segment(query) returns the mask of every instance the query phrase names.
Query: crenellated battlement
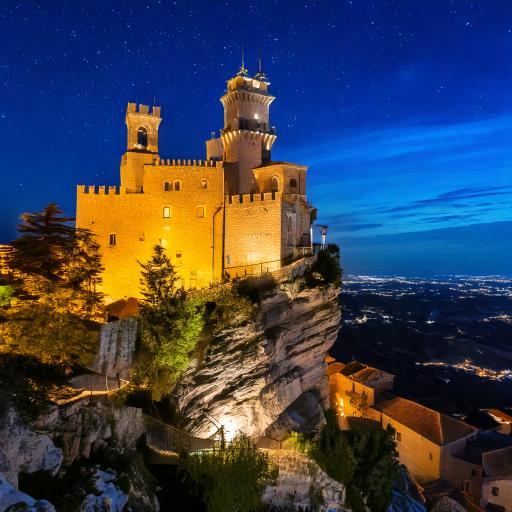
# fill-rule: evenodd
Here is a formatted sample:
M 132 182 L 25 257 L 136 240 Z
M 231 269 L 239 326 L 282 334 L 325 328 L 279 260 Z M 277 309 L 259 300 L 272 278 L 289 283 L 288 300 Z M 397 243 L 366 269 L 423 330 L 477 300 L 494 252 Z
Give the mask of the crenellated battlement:
M 77 190 L 79 194 L 112 195 L 120 195 L 120 186 L 107 186 L 85 185 L 78 185 Z
M 145 115 L 149 115 L 157 118 L 161 118 L 161 107 L 157 106 L 153 106 L 150 114 L 149 111 L 149 105 L 140 104 L 137 109 L 136 103 L 129 102 L 127 106 L 127 113 L 140 114 Z
M 154 163 L 148 165 L 161 166 L 172 166 L 181 167 L 185 166 L 196 167 L 222 167 L 222 162 L 217 160 L 206 160 L 174 159 L 170 159 L 156 158 Z
M 282 192 L 270 192 L 266 193 L 246 194 L 226 196 L 226 207 L 233 206 L 256 206 L 266 204 L 274 204 L 281 201 L 282 196 Z

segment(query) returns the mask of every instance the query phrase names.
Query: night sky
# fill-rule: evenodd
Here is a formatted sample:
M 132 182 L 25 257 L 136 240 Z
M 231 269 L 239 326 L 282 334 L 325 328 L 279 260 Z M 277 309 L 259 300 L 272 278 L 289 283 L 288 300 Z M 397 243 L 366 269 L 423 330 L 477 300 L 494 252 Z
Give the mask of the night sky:
M 319 222 L 329 224 L 329 238 L 342 246 L 343 265 L 348 273 L 423 275 L 512 273 L 512 0 L 427 0 L 301 2 L 297 1 L 172 2 L 168 1 L 46 1 L 2 2 L 0 52 L 0 242 L 14 238 L 18 213 L 38 210 L 54 200 L 69 214 L 74 214 L 76 184 L 110 185 L 119 183 L 119 164 L 126 142 L 124 115 L 127 101 L 161 104 L 160 153 L 164 158 L 205 158 L 204 140 L 223 126 L 220 100 L 227 79 L 239 69 L 242 44 L 250 73 L 255 73 L 259 46 L 276 100 L 271 108 L 271 122 L 279 132 L 272 159 L 308 164 L 309 199 L 320 209 Z

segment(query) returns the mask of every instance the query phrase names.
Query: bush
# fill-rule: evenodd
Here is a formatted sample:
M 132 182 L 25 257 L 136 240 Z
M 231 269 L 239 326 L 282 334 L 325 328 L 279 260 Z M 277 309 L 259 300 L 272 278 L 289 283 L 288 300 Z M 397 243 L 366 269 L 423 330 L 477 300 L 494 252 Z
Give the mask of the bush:
M 55 360 L 43 361 L 34 355 L 7 353 L 0 353 L 0 417 L 4 416 L 8 409 L 12 406 L 24 420 L 32 420 L 45 411 L 51 402 L 50 396 L 52 391 L 57 387 L 66 384 L 73 372 L 73 367 L 61 361 Z
M 249 300 L 253 304 L 260 304 L 264 294 L 269 292 L 277 288 L 278 284 L 271 274 L 266 274 L 259 277 L 249 277 L 233 282 L 233 288 L 236 294 L 241 297 Z
M 222 441 L 219 446 L 211 451 L 181 456 L 180 466 L 186 480 L 193 484 L 202 497 L 206 505 L 208 512 L 249 512 L 261 510 L 263 506 L 261 496 L 266 486 L 274 484 L 278 473 L 277 467 L 270 461 L 268 455 L 256 448 L 249 437 L 243 434 L 239 434 L 227 445 Z
M 315 442 L 310 450 L 310 455 L 329 476 L 342 483 L 347 487 L 347 499 L 350 507 L 356 512 L 364 512 L 366 504 L 372 512 L 385 512 L 392 498 L 392 486 L 399 473 L 399 468 L 393 430 L 390 426 L 384 431 L 377 422 L 369 420 L 351 421 L 351 430 L 342 431 L 338 428 L 337 419 L 334 411 L 330 410 L 326 412 L 327 423 L 320 433 L 319 439 Z
M 329 244 L 326 248 L 319 252 L 316 260 L 311 267 L 305 274 L 306 285 L 310 287 L 334 285 L 335 286 L 340 286 L 341 284 L 342 271 L 340 265 L 340 254 L 339 247 L 334 244 Z

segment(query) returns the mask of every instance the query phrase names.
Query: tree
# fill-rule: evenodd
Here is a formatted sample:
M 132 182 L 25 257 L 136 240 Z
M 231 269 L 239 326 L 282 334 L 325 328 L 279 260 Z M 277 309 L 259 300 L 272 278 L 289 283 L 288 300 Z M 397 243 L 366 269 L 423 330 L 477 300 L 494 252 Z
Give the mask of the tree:
M 138 352 L 137 373 L 138 378 L 151 386 L 153 397 L 158 398 L 171 392 L 173 387 L 188 365 L 191 353 L 199 342 L 203 332 L 205 312 L 204 302 L 197 298 L 187 297 L 184 291 L 176 289 L 177 275 L 162 246 L 156 246 L 148 263 L 138 263 L 142 266 L 141 291 L 144 298 L 140 307 L 140 348 Z
M 346 391 L 346 395 L 348 396 L 350 405 L 355 408 L 358 413 L 362 416 L 365 416 L 367 410 L 369 406 L 368 399 L 368 394 L 364 390 L 361 394 L 354 390 L 352 391 Z
M 315 286 L 325 286 L 330 285 L 341 286 L 341 281 L 342 271 L 340 265 L 340 254 L 339 247 L 334 244 L 330 244 L 318 253 L 317 258 L 309 270 L 305 275 L 307 285 L 312 287 Z
M 60 278 L 59 274 L 66 258 L 66 253 L 72 250 L 75 243 L 75 230 L 70 224 L 74 218 L 61 216 L 62 210 L 54 203 L 50 203 L 42 212 L 34 213 L 23 213 L 20 217 L 22 222 L 18 226 L 18 231 L 22 235 L 9 244 L 16 249 L 10 262 L 11 267 L 25 274 L 40 276 L 52 281 L 58 281 Z
M 18 227 L 21 236 L 9 244 L 15 249 L 9 263 L 10 267 L 22 273 L 25 289 L 32 295 L 56 304 L 61 303 L 69 304 L 69 308 L 79 313 L 91 314 L 94 308 L 101 304 L 102 296 L 96 289 L 101 280 L 102 267 L 99 246 L 94 240 L 93 235 L 89 230 L 75 228 L 71 224 L 74 218 L 62 216 L 62 212 L 56 204 L 51 203 L 38 213 L 25 213 L 21 215 L 22 222 Z
M 346 433 L 349 439 L 357 463 L 353 478 L 353 483 L 360 491 L 368 507 L 374 512 L 384 512 L 392 501 L 392 490 L 393 484 L 400 474 L 393 428 L 389 426 L 384 430 L 376 421 L 359 421 L 351 423 L 351 430 Z
M 271 461 L 267 454 L 257 449 L 247 435 L 240 433 L 229 443 L 222 442 L 210 452 L 181 455 L 180 467 L 187 480 L 194 484 L 201 494 L 209 512 L 249 512 L 261 510 L 262 506 L 261 496 L 266 486 L 274 484 L 278 474 L 277 468 Z

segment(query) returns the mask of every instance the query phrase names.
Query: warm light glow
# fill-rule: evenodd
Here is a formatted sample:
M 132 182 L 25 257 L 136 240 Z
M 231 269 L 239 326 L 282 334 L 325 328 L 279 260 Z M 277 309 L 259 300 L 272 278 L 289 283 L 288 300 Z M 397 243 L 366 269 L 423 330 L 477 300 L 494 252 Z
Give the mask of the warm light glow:
M 235 419 L 231 417 L 226 417 L 221 420 L 221 423 L 224 429 L 225 440 L 228 442 L 232 441 L 236 435 L 241 429 L 240 428 L 239 422 Z

